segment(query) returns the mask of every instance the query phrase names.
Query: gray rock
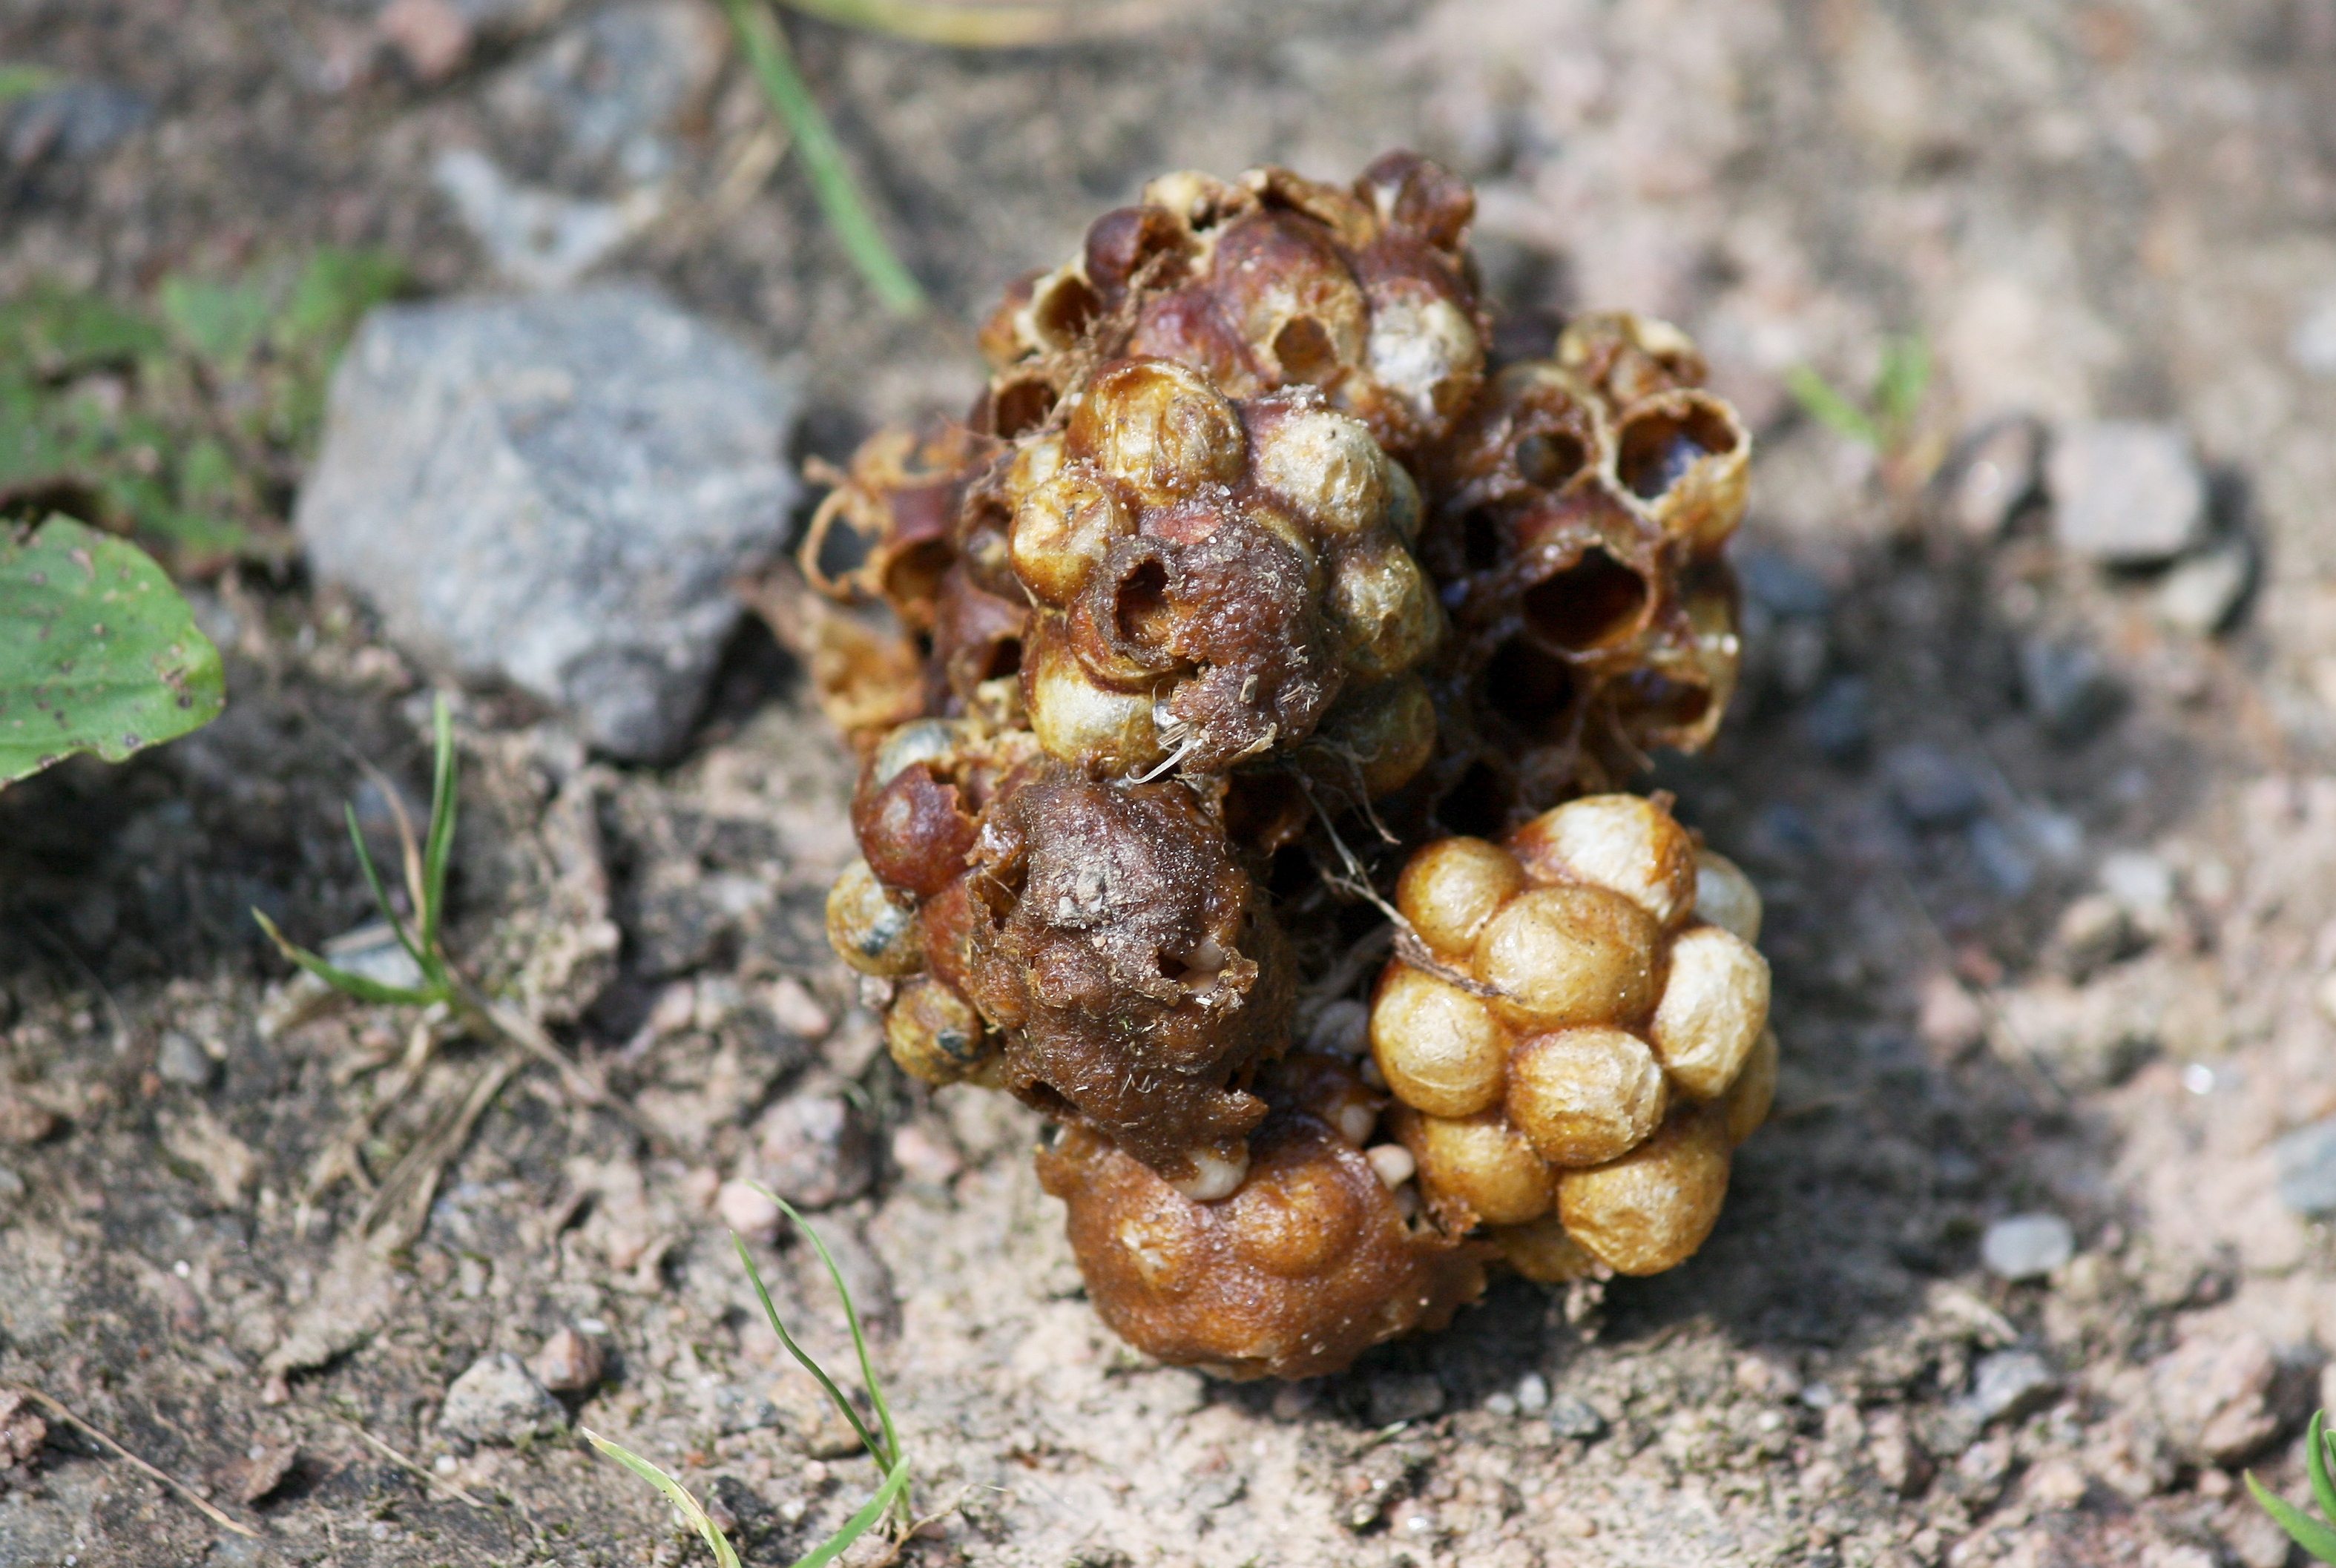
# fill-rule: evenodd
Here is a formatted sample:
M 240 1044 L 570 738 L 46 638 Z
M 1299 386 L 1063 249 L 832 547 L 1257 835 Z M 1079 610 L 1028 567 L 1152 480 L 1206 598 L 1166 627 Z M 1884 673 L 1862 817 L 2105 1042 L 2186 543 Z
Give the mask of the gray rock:
M 868 1190 L 874 1176 L 874 1144 L 856 1109 L 842 1096 L 803 1092 L 772 1105 L 756 1125 L 755 1175 L 772 1191 L 802 1208 L 823 1207 L 855 1197 Z
M 2059 1378 L 2042 1358 L 2030 1350 L 2007 1349 L 1982 1356 L 1973 1367 L 1972 1388 L 1965 1402 L 1970 1413 L 1982 1423 L 2024 1415 L 2059 1388 Z
M 2037 493 L 2041 469 L 2043 430 L 2034 419 L 2015 415 L 1987 424 L 1967 435 L 1942 471 L 1936 493 L 1946 518 L 1964 535 L 1978 542 L 1989 542 L 2001 534 L 2014 515 Z
M 1594 1440 L 1606 1430 L 1606 1421 L 1588 1402 L 1572 1394 L 1560 1392 L 1552 1396 L 1548 1415 L 1548 1422 L 1553 1433 L 1559 1437 Z
M 2199 541 L 2207 521 L 2207 486 L 2186 433 L 2174 424 L 2126 421 L 2074 423 L 2057 431 L 2048 468 L 2056 539 L 2064 550 L 2109 565 L 2136 565 L 2172 560 Z
M 2273 1437 L 2281 1424 L 2270 1399 L 2280 1371 L 2276 1355 L 2268 1341 L 2250 1331 L 2227 1339 L 2196 1337 L 2155 1362 L 2150 1370 L 2152 1391 L 2169 1438 L 2195 1459 L 2221 1465 L 2243 1458 Z
M 2152 609 L 2158 618 L 2172 629 L 2192 636 L 2209 637 L 2227 628 L 2252 584 L 2254 573 L 2254 556 L 2244 539 L 2233 539 L 2183 559 L 2160 580 L 2152 597 Z
M 324 449 L 298 502 L 297 523 L 316 571 L 365 593 L 391 634 L 423 657 L 467 676 L 502 678 L 571 710 L 587 741 L 624 759 L 667 757 L 685 741 L 724 642 L 742 611 L 725 584 L 779 548 L 798 485 L 781 457 L 795 400 L 740 344 L 643 288 L 618 286 L 535 297 L 390 307 L 370 316 L 335 375 Z
M 1426 1419 L 1443 1411 L 1446 1398 L 1442 1386 L 1433 1375 L 1385 1373 L 1371 1377 L 1368 1385 L 1369 1417 L 1375 1427 L 1384 1427 L 1399 1422 Z
M 1969 822 L 1979 814 L 1984 804 L 1981 785 L 1970 768 L 1937 747 L 1921 743 L 1913 743 L 1894 748 L 1883 760 L 1883 771 L 1893 797 L 1903 816 L 1915 826 L 1951 826 Z
M 2312 1217 L 2336 1214 L 2336 1116 L 2285 1135 L 2273 1145 L 2280 1199 L 2290 1210 Z
M 483 1356 L 461 1375 L 449 1388 L 438 1421 L 444 1433 L 476 1443 L 514 1445 L 538 1437 L 555 1437 L 565 1430 L 569 1420 L 565 1409 L 532 1378 L 516 1356 L 504 1352 Z
M 2020 641 L 2017 661 L 2022 700 L 2042 726 L 2056 738 L 2073 744 L 2090 738 L 2120 708 L 2126 694 L 2098 653 L 2089 645 L 2032 636 Z
M 79 161 L 101 154 L 144 126 L 152 118 L 153 105 L 145 96 L 130 90 L 98 82 L 68 82 L 23 99 L 13 105 L 0 105 L 0 149 L 4 149 L 7 162 L 22 169 L 53 156 Z
M 2058 1215 L 2037 1213 L 2012 1216 L 1991 1222 L 1982 1235 L 1981 1260 L 1990 1271 L 2008 1281 L 2019 1281 L 2044 1277 L 2068 1263 L 2074 1254 L 2074 1234 L 2068 1223 Z
M 216 1069 L 216 1064 L 200 1043 L 182 1031 L 169 1028 L 163 1032 L 158 1046 L 155 1066 L 156 1075 L 168 1082 L 200 1090 L 209 1084 Z

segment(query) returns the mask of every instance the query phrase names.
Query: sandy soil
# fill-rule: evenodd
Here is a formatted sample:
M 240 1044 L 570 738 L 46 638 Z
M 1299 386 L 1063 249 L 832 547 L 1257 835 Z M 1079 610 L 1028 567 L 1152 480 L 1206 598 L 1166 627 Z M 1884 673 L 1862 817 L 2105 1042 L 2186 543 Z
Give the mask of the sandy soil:
M 791 1561 L 873 1485 L 761 1327 L 710 1203 L 773 1098 L 840 1085 L 873 1130 L 876 1184 L 821 1216 L 871 1317 L 932 1525 L 900 1558 L 925 1564 L 2127 1564 L 2279 1568 L 2287 1549 L 2234 1486 L 2242 1464 L 2297 1492 L 2294 1443 L 2336 1341 L 2336 1242 L 2278 1198 L 2272 1142 L 2336 1110 L 2336 5 L 1695 0 L 1217 0 L 1137 40 L 975 56 L 801 24 L 798 46 L 944 319 L 904 327 L 873 311 L 823 232 L 795 161 L 724 196 L 761 125 L 750 87 L 717 52 L 677 140 L 676 213 L 609 258 L 793 360 L 818 392 L 804 447 L 835 459 L 876 421 L 962 402 L 974 382 L 967 325 L 1006 278 L 1066 251 L 1088 218 L 1163 169 L 1280 161 L 1326 176 L 1409 143 L 1479 181 L 1486 280 L 1514 312 L 1633 306 L 1689 326 L 1762 437 L 1747 553 L 1799 573 L 1763 608 L 1747 690 L 1716 749 L 1651 777 L 1763 884 L 1786 1064 L 1777 1121 L 1745 1149 L 1718 1234 L 1676 1273 L 1567 1299 L 1510 1281 L 1447 1331 L 1308 1386 L 1231 1386 L 1145 1363 L 1095 1324 L 1027 1158 L 1036 1123 L 976 1095 L 905 1086 L 818 935 L 819 895 L 844 855 L 846 765 L 767 641 L 743 638 L 692 754 L 664 773 L 592 764 L 519 704 L 467 696 L 457 944 L 487 974 L 530 973 L 560 1035 L 610 1072 L 660 1139 L 523 1071 L 479 1119 L 410 1244 L 384 1255 L 350 1185 L 302 1201 L 317 1157 L 392 1076 L 413 1018 L 313 1005 L 257 940 L 251 905 L 316 941 L 365 918 L 340 802 L 387 830 L 369 759 L 420 797 L 427 687 L 350 604 L 297 577 L 226 576 L 199 596 L 230 658 L 230 708 L 212 728 L 120 769 L 68 765 L 0 799 L 0 1378 L 43 1390 L 259 1532 L 238 1537 L 62 1426 L 30 1475 L 0 1478 L 0 1563 L 679 1562 L 689 1554 L 648 1491 L 568 1439 L 470 1449 L 435 1424 L 448 1383 L 480 1356 L 598 1324 L 612 1370 L 577 1411 L 720 1500 L 757 1563 Z M 0 295 L 47 276 L 113 291 L 325 240 L 386 245 L 434 292 L 488 287 L 490 268 L 429 180 L 439 151 L 482 145 L 531 179 L 592 181 L 498 107 L 497 84 L 564 24 L 540 5 L 430 82 L 380 45 L 361 0 L 0 0 L 0 53 L 144 93 L 152 119 L 100 156 L 0 161 Z M 1780 373 L 1804 360 L 1860 386 L 1892 332 L 1935 348 L 1924 438 L 1942 443 L 2004 414 L 2178 419 L 2195 435 L 2257 573 L 2229 631 L 2169 629 L 2153 581 L 2063 558 L 2029 515 L 1999 541 L 1958 529 L 1785 397 Z M 2088 734 L 2054 735 L 2019 696 L 2021 651 L 2043 642 L 2096 651 L 2122 699 Z M 376 1174 L 467 1096 L 490 1058 L 450 1045 L 365 1144 Z M 1990 1222 L 2044 1210 L 2072 1222 L 2078 1252 L 2046 1281 L 2006 1284 L 1979 1262 Z M 783 1306 L 824 1353 L 843 1349 L 823 1280 L 793 1244 L 760 1251 Z M 1865 745 L 1826 728 L 1844 677 L 1864 681 Z M 206 1087 L 161 1074 L 176 1032 L 218 1063 Z M 297 1459 L 263 1502 L 239 1501 L 253 1467 L 290 1444 Z M 1921 788 L 1944 767 L 1972 799 L 1933 812 Z

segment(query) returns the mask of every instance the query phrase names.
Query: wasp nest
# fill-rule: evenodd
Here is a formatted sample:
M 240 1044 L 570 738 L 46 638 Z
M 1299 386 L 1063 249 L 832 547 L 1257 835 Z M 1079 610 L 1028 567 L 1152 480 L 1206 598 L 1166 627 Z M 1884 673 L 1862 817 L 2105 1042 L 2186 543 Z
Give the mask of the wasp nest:
M 1536 818 L 1502 845 L 1465 836 L 1435 842 L 1412 856 L 1399 881 L 1397 904 L 1425 951 L 1387 966 L 1371 1003 L 1371 1057 L 1400 1106 L 1393 1119 L 1432 1208 L 1455 1232 L 1483 1224 L 1524 1272 L 1567 1277 L 1595 1262 L 1628 1275 L 1660 1272 L 1699 1248 L 1720 1211 L 1732 1148 L 1765 1119 L 1776 1078 L 1776 1045 L 1767 1027 L 1770 977 L 1756 947 L 1760 902 L 1741 871 L 1696 843 L 1659 803 L 1621 794 L 1582 798 Z M 1544 1223 L 1552 1214 L 1573 1246 L 1564 1247 Z
M 1169 359 L 1109 361 L 1071 394 L 1062 426 L 1023 438 L 1006 470 L 1007 552 L 1015 581 L 1033 609 L 1022 679 L 1029 723 L 1050 755 L 1106 773 L 1173 765 L 1207 775 L 1310 735 L 1342 688 L 1386 681 L 1410 672 L 1433 649 L 1443 625 L 1434 589 L 1408 550 L 1421 511 L 1411 481 L 1356 420 L 1329 409 L 1310 388 L 1233 402 L 1195 370 Z
M 1438 778 L 1447 790 L 1475 768 L 1505 811 L 1540 809 L 1582 787 L 1624 778 L 1650 747 L 1697 748 L 1711 738 L 1735 686 L 1739 657 L 1735 579 L 1719 552 L 1744 513 L 1751 442 L 1731 406 L 1700 388 L 1706 367 L 1689 339 L 1669 325 L 1622 315 L 1582 317 L 1562 333 L 1552 356 L 1502 368 L 1453 439 L 1436 451 L 1428 481 L 1436 509 L 1420 549 L 1451 609 L 1455 633 L 1439 670 L 1452 719 Z
M 1699 746 L 1718 725 L 1736 677 L 1736 589 L 1719 550 L 1742 514 L 1750 442 L 1682 334 L 1632 316 L 1578 319 L 1542 358 L 1491 369 L 1463 241 L 1474 198 L 1432 163 L 1395 153 L 1345 189 L 1261 169 L 1233 183 L 1177 174 L 1092 226 L 1080 258 L 1016 287 L 982 334 L 993 373 L 966 426 L 873 437 L 833 482 L 801 554 L 825 608 L 790 611 L 823 704 L 866 757 L 852 814 L 861 852 L 828 901 L 830 940 L 884 996 L 887 1047 L 910 1077 L 1013 1092 L 1063 1129 L 1038 1158 L 1100 1314 L 1145 1351 L 1241 1377 L 1326 1373 L 1385 1339 L 1439 1326 L 1477 1292 L 1493 1261 L 1544 1281 L 1668 1269 L 1698 1247 L 1719 1211 L 1733 1147 L 1765 1116 L 1777 1070 L 1752 886 L 1651 801 L 1606 793 L 1655 746 Z M 1416 849 L 1391 892 L 1407 927 L 1370 1003 L 1366 1062 L 1290 1049 L 1301 985 L 1320 1003 L 1349 986 L 1365 867 L 1348 847 L 1383 838 Z
M 1016 285 L 981 335 L 995 372 L 975 423 L 1008 437 L 1042 424 L 1095 355 L 1174 359 L 1200 373 L 1228 396 L 1244 398 L 1285 386 L 1309 385 L 1364 424 L 1383 448 L 1406 456 L 1445 436 L 1472 403 L 1484 374 L 1485 328 L 1462 244 L 1475 203 L 1467 184 L 1419 156 L 1397 151 L 1377 160 L 1349 189 L 1308 180 L 1280 168 L 1253 169 L 1234 184 L 1192 171 L 1167 176 L 1145 187 L 1140 205 L 1110 212 L 1091 226 L 1080 258 Z
M 1266 1115 L 1266 1104 L 1243 1088 L 1260 1060 L 1280 1052 L 1294 994 L 1290 952 L 1260 890 L 1230 849 L 1215 794 L 1171 780 L 1142 784 L 1102 781 L 1044 755 L 1028 730 L 994 730 L 978 719 L 923 720 L 893 731 L 869 761 L 853 807 L 862 855 L 838 881 L 827 906 L 830 940 L 861 972 L 900 982 L 885 1018 L 888 1046 L 902 1069 L 930 1084 L 971 1079 L 1007 1088 L 1050 1115 L 1095 1128 L 1186 1190 L 1207 1196 L 1231 1190 L 1247 1159 L 1241 1139 Z
M 1286 1059 L 1262 1086 L 1274 1109 L 1249 1143 L 1249 1169 L 1236 1192 L 1212 1203 L 1192 1200 L 1107 1140 L 1076 1128 L 1037 1156 L 1041 1185 L 1067 1204 L 1069 1239 L 1098 1314 L 1128 1342 L 1167 1361 L 1202 1365 L 1230 1378 L 1302 1378 L 1341 1369 L 1365 1349 L 1413 1331 L 1436 1329 L 1483 1290 L 1485 1246 L 1455 1241 L 1407 1213 L 1404 1150 L 1390 1144 L 1369 1145 L 1380 1103 L 1343 1059 L 1304 1053 Z

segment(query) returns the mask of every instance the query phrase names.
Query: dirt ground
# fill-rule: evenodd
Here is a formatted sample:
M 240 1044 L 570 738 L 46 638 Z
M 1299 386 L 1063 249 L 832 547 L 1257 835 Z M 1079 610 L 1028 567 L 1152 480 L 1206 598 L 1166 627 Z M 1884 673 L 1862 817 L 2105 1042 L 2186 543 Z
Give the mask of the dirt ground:
M 404 1249 L 367 1247 L 367 1198 L 347 1183 L 306 1200 L 317 1159 L 394 1076 L 413 1018 L 318 1004 L 261 945 L 250 907 L 314 943 L 367 918 L 340 803 L 386 835 L 386 798 L 363 761 L 423 799 L 428 686 L 349 603 L 300 578 L 229 573 L 196 595 L 229 661 L 229 708 L 210 728 L 121 768 L 71 765 L 0 795 L 0 1378 L 44 1391 L 258 1533 L 235 1535 L 62 1422 L 30 1475 L 0 1473 L 0 1564 L 612 1563 L 696 1561 L 650 1491 L 569 1438 L 472 1448 L 436 1424 L 448 1383 L 473 1361 L 579 1325 L 608 1344 L 609 1378 L 575 1410 L 720 1502 L 755 1563 L 792 1561 L 873 1486 L 763 1329 L 711 1203 L 769 1101 L 806 1088 L 841 1091 L 871 1131 L 875 1183 L 820 1216 L 867 1311 L 931 1524 L 900 1556 L 917 1564 L 2070 1565 L 2280 1568 L 2288 1550 L 2234 1483 L 2242 1464 L 2297 1494 L 2296 1440 L 2336 1341 L 2336 1239 L 2281 1203 L 2271 1144 L 2336 1105 L 2336 0 L 1916 5 L 1909 0 L 1199 0 L 1138 39 L 976 55 L 799 23 L 800 53 L 948 325 L 896 326 L 873 309 L 823 231 L 796 160 L 756 171 L 757 99 L 719 45 L 677 140 L 675 207 L 598 269 L 651 278 L 795 365 L 815 389 L 804 450 L 839 459 L 873 423 L 967 398 L 978 311 L 1154 171 L 1280 161 L 1327 177 L 1407 143 L 1479 182 L 1486 281 L 1513 311 L 1637 307 L 1694 330 L 1762 441 L 1750 522 L 1752 677 L 1716 748 L 1651 777 L 1763 886 L 1786 1064 L 1777 1119 L 1745 1148 L 1718 1234 L 1675 1273 L 1567 1297 L 1510 1280 L 1446 1331 L 1305 1386 L 1235 1386 L 1146 1363 L 1097 1326 L 1027 1159 L 1036 1121 L 973 1092 L 906 1086 L 819 934 L 821 892 L 847 854 L 847 765 L 768 640 L 742 637 L 690 755 L 661 773 L 594 763 L 523 703 L 465 695 L 455 949 L 489 976 L 522 975 L 561 1037 L 606 1070 L 657 1138 L 526 1069 L 487 1105 Z M 386 246 L 435 294 L 490 286 L 489 265 L 430 179 L 438 153 L 479 145 L 528 178 L 591 189 L 573 151 L 513 122 L 499 89 L 584 7 L 518 6 L 432 81 L 379 40 L 370 0 L 0 0 L 0 54 L 141 93 L 151 114 L 106 150 L 0 156 L 0 296 L 45 277 L 132 296 L 160 275 L 331 241 Z M 2194 433 L 2255 579 L 2220 635 L 2168 628 L 2153 582 L 2056 553 L 2031 511 L 1990 540 L 1927 513 L 1864 450 L 1796 414 L 1780 376 L 1803 361 L 1862 387 L 1889 333 L 1920 334 L 1939 365 L 1922 429 L 1942 441 L 2004 414 L 2169 418 Z M 451 1044 L 363 1142 L 376 1175 L 465 1100 L 492 1058 Z M 2107 674 L 2097 714 L 2049 725 L 2021 695 L 2020 660 L 2040 647 L 2090 650 Z M 1988 1224 L 2034 1211 L 2068 1220 L 2078 1252 L 2047 1279 L 2009 1284 L 1981 1266 Z M 759 1250 L 783 1308 L 824 1354 L 844 1349 L 825 1282 L 794 1244 Z

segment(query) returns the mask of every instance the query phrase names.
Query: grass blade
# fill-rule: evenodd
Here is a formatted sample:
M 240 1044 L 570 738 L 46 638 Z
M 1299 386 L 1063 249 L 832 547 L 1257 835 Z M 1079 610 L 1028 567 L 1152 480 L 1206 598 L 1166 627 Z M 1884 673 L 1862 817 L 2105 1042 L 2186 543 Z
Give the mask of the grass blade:
M 21 99 L 33 96 L 47 90 L 56 80 L 54 73 L 35 66 L 0 63 L 0 108 Z
M 364 875 L 383 916 L 400 943 L 427 979 L 433 976 L 433 968 L 386 897 L 385 890 L 365 842 L 353 805 L 345 803 L 345 818 Z
M 434 759 L 432 806 L 424 862 L 421 915 L 421 943 L 425 950 L 436 953 L 443 903 L 445 877 L 453 837 L 457 808 L 456 766 L 451 724 L 451 709 L 443 693 L 433 702 Z
M 441 998 L 431 993 L 387 985 L 333 965 L 317 955 L 290 943 L 268 916 L 255 908 L 252 912 L 262 929 L 287 959 L 329 985 L 364 1002 L 389 1005 L 426 1005 Z
M 2263 1487 L 2249 1470 L 2244 1476 L 2252 1495 L 2298 1545 L 2324 1563 L 2336 1564 L 2336 1527 L 2310 1518 L 2292 1505 Z
M 881 1466 L 890 1466 L 896 1462 L 900 1451 L 894 1424 L 870 1358 L 860 1316 L 838 1265 L 818 1233 L 787 1201 L 758 1184 L 755 1189 L 775 1203 L 808 1236 L 819 1254 L 841 1298 L 866 1388 L 882 1428 L 887 1446 L 881 1452 L 871 1446 Z
M 722 0 L 725 10 L 767 99 L 786 124 L 801 153 L 822 209 L 853 264 L 888 312 L 906 318 L 922 314 L 929 306 L 922 287 L 894 254 L 863 200 L 845 161 L 836 134 L 799 73 L 777 21 L 759 0 Z
M 884 1514 L 904 1494 L 910 1475 L 905 1456 L 892 1465 L 881 1486 L 829 1541 L 796 1561 L 791 1568 L 822 1568 L 847 1549 Z
M 881 1466 L 893 1463 L 868 1429 L 852 1403 L 821 1366 L 797 1345 L 776 1311 L 766 1288 L 742 1240 L 733 1232 L 733 1243 L 769 1321 L 781 1342 L 796 1361 L 816 1379 Z
M 1162 7 L 1149 3 L 1096 8 L 1070 4 L 955 5 L 920 0 L 782 0 L 789 8 L 827 21 L 916 41 L 965 48 L 1006 48 L 1046 45 L 1124 34 L 1156 20 Z
M 2336 1454 L 2336 1435 L 2329 1435 L 2324 1429 L 2326 1411 L 2318 1411 L 2312 1417 L 2307 1434 L 2307 1469 L 2315 1500 L 2323 1516 L 2336 1524 L 2336 1481 L 2331 1481 L 2330 1467 L 2331 1454 Z
M 715 1555 L 718 1568 L 740 1568 L 740 1558 L 720 1528 L 709 1517 L 701 1505 L 676 1480 L 641 1456 L 586 1427 L 579 1430 L 595 1448 L 657 1487 L 702 1537 Z
M 1877 451 L 1881 445 L 1881 436 L 1874 423 L 1810 366 L 1797 364 L 1786 371 L 1785 379 L 1788 391 L 1806 414 L 1837 433 Z
M 1876 390 L 1876 404 L 1887 422 L 1902 427 L 1913 421 L 1929 385 L 1933 368 L 1928 343 L 1920 336 L 1910 335 L 1889 339 L 1885 344 L 1882 369 Z

